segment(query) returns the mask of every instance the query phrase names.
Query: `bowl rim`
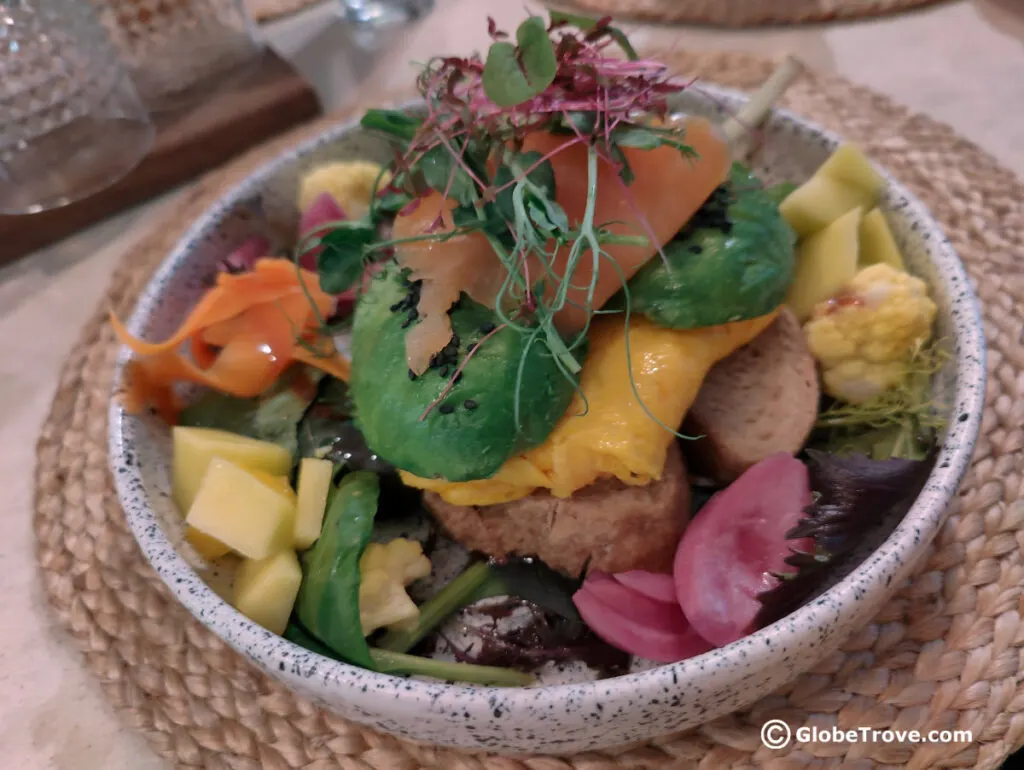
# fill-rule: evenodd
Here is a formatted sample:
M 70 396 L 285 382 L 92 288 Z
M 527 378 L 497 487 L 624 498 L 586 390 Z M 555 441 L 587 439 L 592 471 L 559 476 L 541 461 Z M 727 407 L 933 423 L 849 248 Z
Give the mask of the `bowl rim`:
M 288 670 L 292 675 L 320 679 L 325 687 L 336 687 L 354 679 L 401 683 L 403 704 L 397 707 L 388 687 L 380 689 L 391 713 L 419 706 L 455 705 L 447 699 L 457 698 L 460 711 L 483 706 L 482 716 L 490 713 L 489 699 L 498 694 L 507 712 L 543 703 L 591 697 L 607 701 L 647 699 L 699 676 L 712 655 L 747 657 L 747 651 L 781 651 L 807 635 L 808 629 L 837 622 L 862 586 L 876 575 L 891 577 L 905 567 L 904 555 L 934 537 L 970 464 L 982 419 L 986 391 L 985 343 L 979 303 L 963 265 L 941 227 L 921 201 L 884 168 L 874 164 L 886 180 L 888 191 L 901 199 L 901 210 L 927 225 L 921 230 L 932 233 L 929 260 L 936 269 L 936 280 L 950 298 L 957 381 L 952 397 L 948 431 L 922 492 L 889 536 L 846 576 L 822 594 L 777 621 L 733 643 L 689 659 L 607 679 L 521 688 L 507 688 L 417 680 L 374 672 L 314 653 L 249 621 L 209 587 L 169 541 L 151 507 L 145 504 L 144 482 L 137 457 L 128 457 L 135 430 L 117 395 L 121 388 L 131 350 L 121 345 L 115 368 L 108 426 L 109 453 L 115 486 L 129 525 L 143 553 L 177 600 L 194 616 L 236 650 L 271 672 Z M 265 181 L 284 168 L 358 126 L 359 117 L 340 122 L 261 163 L 226 191 L 184 232 L 143 289 L 126 325 L 131 334 L 139 334 L 158 305 L 162 286 L 187 258 L 192 244 L 205 233 L 214 232 L 233 206 L 254 196 Z M 769 118 L 814 133 L 833 148 L 843 140 L 840 135 L 789 110 L 774 107 Z M 701 94 L 726 101 L 747 99 L 741 91 L 703 81 Z M 732 675 L 738 680 L 749 675 L 738 666 Z M 398 107 L 414 106 L 419 100 L 397 102 Z M 362 697 L 371 699 L 378 688 L 370 687 Z M 259 648 L 264 656 L 250 653 Z

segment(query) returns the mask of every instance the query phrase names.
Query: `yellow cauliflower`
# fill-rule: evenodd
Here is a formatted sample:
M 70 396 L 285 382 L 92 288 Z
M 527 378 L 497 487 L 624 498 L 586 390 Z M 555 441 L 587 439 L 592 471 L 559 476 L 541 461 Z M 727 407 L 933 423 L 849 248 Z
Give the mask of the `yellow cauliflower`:
M 305 211 L 321 193 L 329 193 L 341 207 L 349 219 L 360 219 L 368 213 L 374 184 L 381 172 L 382 167 L 378 164 L 366 161 L 339 161 L 320 166 L 312 170 L 301 180 L 298 203 L 300 211 Z M 379 182 L 379 187 L 383 187 L 390 182 L 391 175 L 386 172 Z
M 367 635 L 384 626 L 400 626 L 415 621 L 419 614 L 419 609 L 406 592 L 405 587 L 415 580 L 428 576 L 432 569 L 430 560 L 423 554 L 420 543 L 404 538 L 397 538 L 385 544 L 373 543 L 368 545 L 361 556 L 359 564 L 360 574 L 359 607 L 363 634 Z
M 830 396 L 851 403 L 863 403 L 896 385 L 903 379 L 915 348 L 929 339 L 937 308 L 929 296 L 924 282 L 887 264 L 881 263 L 861 269 L 839 295 L 816 306 L 804 328 L 810 350 L 821 364 L 824 389 Z

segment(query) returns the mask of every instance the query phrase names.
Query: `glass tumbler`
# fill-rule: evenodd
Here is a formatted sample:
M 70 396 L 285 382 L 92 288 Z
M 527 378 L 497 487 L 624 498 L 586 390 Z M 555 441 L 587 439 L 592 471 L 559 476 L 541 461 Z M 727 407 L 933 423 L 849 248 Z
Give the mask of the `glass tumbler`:
M 80 0 L 91 2 L 98 10 L 144 103 L 153 111 L 172 110 L 193 103 L 210 86 L 247 71 L 247 66 L 256 62 L 263 47 L 256 39 L 254 23 L 247 13 L 242 0 Z
M 382 27 L 414 21 L 424 16 L 433 9 L 436 0 L 342 0 L 344 11 L 344 17 L 347 21 L 374 27 L 378 26 Z
M 34 213 L 77 201 L 115 182 L 133 169 L 152 147 L 156 130 L 92 8 L 81 0 L 0 0 L 0 214 Z

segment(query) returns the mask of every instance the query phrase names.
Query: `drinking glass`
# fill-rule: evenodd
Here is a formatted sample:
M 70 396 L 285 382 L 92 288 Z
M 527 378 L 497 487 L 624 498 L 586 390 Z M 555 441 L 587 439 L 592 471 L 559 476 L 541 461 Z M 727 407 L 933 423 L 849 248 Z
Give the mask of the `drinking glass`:
M 342 0 L 345 20 L 355 23 L 376 26 L 386 26 L 409 22 L 420 18 L 432 10 L 434 6 L 434 0 Z
M 245 8 L 242 0 L 90 0 L 97 9 L 143 101 L 151 111 L 173 110 L 192 103 L 211 87 L 248 71 L 249 66 L 256 63 L 263 48 L 255 33 L 255 25 Z
M 0 214 L 32 213 L 58 207 L 87 196 L 115 182 L 133 169 L 152 147 L 156 131 L 91 6 L 81 0 L 0 0 Z

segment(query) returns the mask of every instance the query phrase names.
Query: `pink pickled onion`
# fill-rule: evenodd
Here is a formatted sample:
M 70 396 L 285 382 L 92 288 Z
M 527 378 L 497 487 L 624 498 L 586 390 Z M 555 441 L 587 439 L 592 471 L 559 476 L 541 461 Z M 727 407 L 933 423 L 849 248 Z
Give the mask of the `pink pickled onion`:
M 688 625 L 677 602 L 659 602 L 624 586 L 608 576 L 600 573 L 589 575 L 583 585 L 573 596 L 573 601 L 585 623 L 603 640 L 628 653 L 659 662 L 674 662 L 703 653 L 712 647 Z
M 754 622 L 761 605 L 757 594 L 778 585 L 779 580 L 771 574 L 794 571 L 785 561 L 792 550 L 813 551 L 813 540 L 788 540 L 786 535 L 804 516 L 804 509 L 812 503 L 807 466 L 787 453 L 779 453 L 769 457 L 750 468 L 727 488 L 711 498 L 686 529 L 677 550 L 674 566 L 674 578 L 678 600 L 685 616 L 700 635 L 716 646 L 722 646 L 741 638 L 754 630 Z
M 223 269 L 229 272 L 247 272 L 253 270 L 257 260 L 270 256 L 270 243 L 264 236 L 252 236 L 246 240 L 223 259 L 222 264 Z
M 634 570 L 612 575 L 613 578 L 621 584 L 645 596 L 657 601 L 670 603 L 677 602 L 676 589 L 672 575 L 661 573 L 654 573 L 641 570 Z
M 309 207 L 301 213 L 298 229 L 298 238 L 300 242 L 311 235 L 321 234 L 329 223 L 347 219 L 345 212 L 334 198 L 328 193 L 324 192 L 317 196 Z M 301 259 L 300 264 L 307 269 L 316 270 L 316 260 L 322 248 L 318 246 L 305 253 Z

